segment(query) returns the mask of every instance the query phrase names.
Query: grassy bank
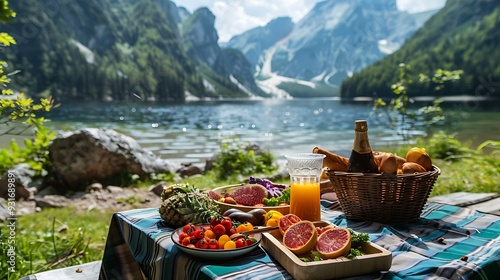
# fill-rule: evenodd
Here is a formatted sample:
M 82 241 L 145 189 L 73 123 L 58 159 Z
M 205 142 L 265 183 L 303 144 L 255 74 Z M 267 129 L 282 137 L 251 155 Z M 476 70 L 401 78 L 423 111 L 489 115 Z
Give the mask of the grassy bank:
M 32 273 L 84 263 L 101 259 L 103 253 L 112 211 L 102 212 L 95 210 L 84 212 L 78 212 L 71 208 L 62 209 L 48 209 L 35 214 L 20 216 L 16 222 L 16 272 L 9 274 L 6 262 L 7 254 L 5 246 L 0 246 L 0 253 L 1 267 L 0 279 L 15 279 Z M 447 135 L 439 134 L 430 139 L 418 142 L 418 147 L 424 147 L 434 159 L 433 163 L 439 167 L 442 172 L 432 191 L 432 196 L 462 191 L 471 192 L 477 192 L 500 193 L 500 155 L 499 151 L 500 143 L 492 141 L 477 147 L 469 147 L 466 143 L 462 143 Z M 207 189 L 237 182 L 239 176 L 233 176 L 222 179 L 213 172 L 202 177 L 198 177 L 182 181 L 202 189 Z M 8 230 L 2 226 L 1 238 L 5 244 L 8 239 Z M 390 151 L 402 155 L 408 150 L 409 146 L 404 146 L 395 151 Z M 142 188 L 150 184 L 143 183 Z
M 2 226 L 1 236 L 3 244 L 0 248 L 0 279 L 18 279 L 23 276 L 42 271 L 75 265 L 101 259 L 105 244 L 112 212 L 99 213 L 94 211 L 86 212 L 77 212 L 72 208 L 62 208 L 60 209 L 47 209 L 35 214 L 18 216 L 16 222 L 16 233 L 14 237 L 15 243 L 11 244 L 16 247 L 15 261 L 16 267 L 13 273 L 9 271 L 10 266 L 6 260 L 8 255 L 7 246 L 2 246 L 8 243 L 10 231 Z

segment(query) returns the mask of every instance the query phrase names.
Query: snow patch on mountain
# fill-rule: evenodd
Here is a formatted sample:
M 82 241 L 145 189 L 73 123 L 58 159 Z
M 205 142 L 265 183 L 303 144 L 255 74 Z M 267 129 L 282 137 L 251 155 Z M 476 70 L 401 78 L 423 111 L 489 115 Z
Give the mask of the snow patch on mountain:
M 81 43 L 73 39 L 70 39 L 69 41 L 78 48 L 81 54 L 83 54 L 88 64 L 94 64 L 95 62 L 95 55 L 93 51 Z

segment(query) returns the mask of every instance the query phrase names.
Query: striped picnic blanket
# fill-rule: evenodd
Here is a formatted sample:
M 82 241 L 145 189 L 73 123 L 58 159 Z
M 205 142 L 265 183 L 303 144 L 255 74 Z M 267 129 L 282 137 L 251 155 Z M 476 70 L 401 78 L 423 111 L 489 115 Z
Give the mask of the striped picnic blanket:
M 405 224 L 389 225 L 372 222 L 347 220 L 339 208 L 338 204 L 322 200 L 322 219 L 340 226 L 348 227 L 358 232 L 368 233 L 372 242 L 392 252 L 392 265 L 389 271 L 382 271 L 372 275 L 365 275 L 353 279 L 500 279 L 500 217 L 479 212 L 471 209 L 437 203 L 430 203 L 426 205 L 418 222 Z M 133 210 L 115 213 L 111 223 L 101 269 L 100 279 L 267 279 L 293 279 L 286 270 L 263 249 L 259 247 L 247 255 L 233 260 L 215 261 L 199 260 L 183 253 L 173 243 L 170 237 L 174 230 L 163 226 L 157 208 Z

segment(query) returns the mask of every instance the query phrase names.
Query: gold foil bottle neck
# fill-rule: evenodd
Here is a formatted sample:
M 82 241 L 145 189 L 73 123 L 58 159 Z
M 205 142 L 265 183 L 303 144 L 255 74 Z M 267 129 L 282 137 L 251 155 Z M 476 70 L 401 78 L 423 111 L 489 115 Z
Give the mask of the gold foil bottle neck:
M 355 136 L 353 145 L 353 149 L 350 156 L 348 166 L 348 172 L 374 173 L 378 173 L 378 167 L 375 161 L 370 145 L 368 138 L 368 132 L 367 134 L 368 126 L 366 120 L 355 120 Z
M 366 120 L 356 120 L 355 123 L 355 131 L 358 132 L 367 132 L 368 129 L 367 122 Z
M 354 150 L 361 154 L 368 153 L 372 152 L 368 137 L 367 131 L 368 129 L 367 121 L 365 120 L 356 120 L 355 123 L 355 138 L 354 142 L 353 149 Z

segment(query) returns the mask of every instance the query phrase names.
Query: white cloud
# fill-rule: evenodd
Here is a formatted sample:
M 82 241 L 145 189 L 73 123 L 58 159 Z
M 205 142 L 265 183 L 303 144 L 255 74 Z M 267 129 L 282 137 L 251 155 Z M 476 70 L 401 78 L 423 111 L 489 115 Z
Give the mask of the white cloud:
M 181 6 L 185 7 L 192 12 L 201 6 L 209 8 L 216 17 L 215 26 L 218 32 L 220 42 L 227 42 L 233 36 L 253 28 L 266 25 L 270 21 L 275 18 L 282 16 L 290 16 L 295 23 L 314 7 L 314 5 L 323 0 L 251 0 L 253 1 L 244 0 L 174 0 L 177 6 Z
M 264 18 L 249 14 L 245 7 L 236 2 L 216 1 L 210 9 L 216 18 L 215 25 L 219 35 L 219 41 L 224 42 L 228 41 L 234 34 L 240 34 L 245 31 L 254 27 L 265 25 L 266 23 Z
M 227 42 L 233 36 L 248 30 L 259 26 L 263 26 L 273 19 L 282 16 L 290 16 L 294 22 L 297 22 L 313 8 L 315 4 L 324 0 L 254 0 L 250 1 L 246 0 L 174 0 L 177 6 L 181 6 L 185 7 L 192 12 L 200 7 L 208 7 L 216 17 L 215 26 L 218 32 L 220 42 Z M 397 0 L 398 8 L 409 12 L 418 12 L 442 7 L 447 0 Z
M 413 0 L 397 0 L 398 9 L 412 13 L 420 12 L 428 10 L 436 9 L 441 8 L 445 5 L 446 1 L 447 0 L 421 0 L 417 1 Z

